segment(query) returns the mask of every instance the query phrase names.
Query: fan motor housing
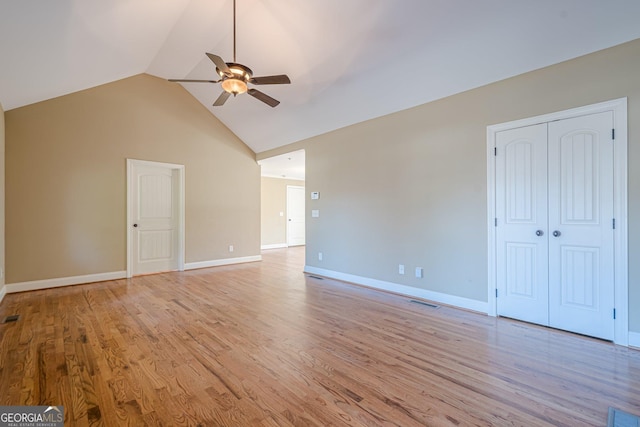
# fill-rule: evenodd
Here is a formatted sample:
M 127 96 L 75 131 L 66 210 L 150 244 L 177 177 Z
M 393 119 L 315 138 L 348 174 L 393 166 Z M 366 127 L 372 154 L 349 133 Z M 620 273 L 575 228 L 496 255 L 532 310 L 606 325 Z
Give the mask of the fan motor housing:
M 253 73 L 250 68 L 238 63 L 228 62 L 227 65 L 231 71 L 233 75 L 226 74 L 217 67 L 216 66 L 216 71 L 220 76 L 223 80 L 227 78 L 239 78 L 245 81 L 249 81 L 252 77 Z

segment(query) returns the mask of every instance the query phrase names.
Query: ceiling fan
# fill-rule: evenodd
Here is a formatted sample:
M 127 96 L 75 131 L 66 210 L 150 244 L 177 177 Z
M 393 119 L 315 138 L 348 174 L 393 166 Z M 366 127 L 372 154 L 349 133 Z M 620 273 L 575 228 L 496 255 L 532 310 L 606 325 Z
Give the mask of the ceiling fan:
M 249 88 L 248 84 L 260 85 L 277 84 L 290 84 L 291 82 L 287 74 L 257 77 L 253 77 L 253 73 L 251 69 L 244 65 L 236 63 L 236 0 L 233 0 L 233 62 L 226 62 L 219 56 L 210 53 L 206 53 L 207 57 L 215 64 L 217 73 L 221 78 L 217 80 L 170 79 L 168 80 L 172 82 L 192 82 L 215 83 L 221 83 L 223 91 L 212 105 L 215 106 L 222 106 L 232 94 L 235 96 L 239 94 L 246 93 L 263 102 L 272 107 L 275 107 L 281 102 L 256 89 Z

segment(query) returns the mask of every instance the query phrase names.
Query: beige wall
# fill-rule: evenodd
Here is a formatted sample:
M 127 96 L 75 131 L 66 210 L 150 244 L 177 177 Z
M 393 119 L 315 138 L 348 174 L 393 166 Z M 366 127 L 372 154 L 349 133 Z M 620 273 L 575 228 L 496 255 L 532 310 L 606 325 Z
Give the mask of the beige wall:
M 322 211 L 319 219 L 307 223 L 307 265 L 411 286 L 482 301 L 487 301 L 486 160 L 486 126 L 628 96 L 629 134 L 629 278 L 630 331 L 640 331 L 640 262 L 640 208 L 640 39 L 622 45 L 377 119 L 355 125 L 258 155 L 259 159 L 302 148 L 306 149 L 306 185 L 312 191 L 321 191 L 322 197 L 314 206 Z M 397 275 L 398 263 L 404 263 L 411 273 L 416 265 L 424 268 L 424 279 Z M 317 253 L 322 251 L 324 260 L 318 261 Z
M 119 271 L 126 269 L 126 158 L 185 164 L 186 198 L 186 262 L 206 261 L 235 257 L 260 255 L 260 172 L 253 152 L 179 85 L 147 75 L 138 76 L 6 112 L 6 249 L 7 283 Z M 227 250 L 231 243 L 236 248 L 232 255 Z
M 261 177 L 261 242 L 262 246 L 287 244 L 287 239 L 286 232 L 287 220 L 286 216 L 287 210 L 286 204 L 287 186 L 305 186 L 305 181 L 265 177 Z M 282 211 L 283 216 L 279 216 Z
M 0 273 L 0 296 L 2 293 L 5 281 L 5 200 L 5 124 L 4 111 L 1 103 L 0 106 Z

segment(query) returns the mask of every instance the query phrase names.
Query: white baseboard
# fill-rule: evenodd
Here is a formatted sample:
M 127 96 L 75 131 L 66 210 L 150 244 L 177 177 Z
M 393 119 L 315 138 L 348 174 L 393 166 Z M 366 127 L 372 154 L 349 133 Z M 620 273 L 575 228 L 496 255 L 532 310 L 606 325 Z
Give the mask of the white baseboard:
M 6 293 L 11 293 L 36 290 L 81 284 L 126 278 L 126 271 L 118 271 L 116 272 L 102 273 L 78 276 L 49 279 L 8 284 L 0 289 L 0 302 Z M 217 266 L 250 262 L 261 261 L 263 257 L 259 256 L 251 256 L 200 262 L 189 263 L 185 264 L 185 270 Z
M 484 313 L 488 313 L 488 303 L 457 296 L 416 288 L 408 286 L 355 275 L 348 274 L 305 265 L 304 272 L 314 274 L 369 287 L 423 299 L 460 308 L 471 310 Z
M 6 291 L 7 293 L 11 293 L 36 290 L 51 288 L 88 283 L 121 279 L 126 277 L 126 271 L 118 271 L 114 272 L 102 273 L 68 277 L 41 280 L 15 283 L 5 285 Z
M 3 285 L 2 286 L 0 289 L 0 303 L 1 303 L 3 299 L 7 292 L 6 287 L 7 286 Z
M 629 346 L 633 347 L 640 348 L 640 333 L 636 332 L 629 332 L 628 335 L 629 340 L 628 342 Z
M 278 244 L 261 245 L 261 250 L 276 249 L 282 248 L 286 248 L 289 246 L 285 243 L 282 243 Z
M 185 270 L 189 270 L 196 269 L 212 267 L 227 265 L 244 263 L 262 261 L 261 255 L 254 256 L 250 256 L 233 258 L 221 259 L 217 260 L 205 261 L 186 263 L 184 267 Z

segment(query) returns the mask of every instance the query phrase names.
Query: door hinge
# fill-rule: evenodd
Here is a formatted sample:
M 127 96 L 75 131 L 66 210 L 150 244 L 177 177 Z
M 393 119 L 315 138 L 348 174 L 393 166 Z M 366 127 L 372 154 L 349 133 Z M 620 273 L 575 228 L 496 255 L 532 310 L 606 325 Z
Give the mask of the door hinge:
M 613 318 L 615 321 L 616 317 L 616 310 L 614 307 L 613 312 Z
M 496 287 L 495 292 L 495 296 L 497 299 L 498 295 L 498 290 Z
M 612 129 L 611 136 L 612 140 L 615 140 L 615 129 Z
M 497 218 L 498 217 L 494 218 L 494 226 L 497 227 L 498 223 Z
M 497 147 L 494 147 L 494 156 L 497 156 Z
M 616 227 L 616 221 L 614 217 L 612 220 L 612 227 L 615 231 Z

